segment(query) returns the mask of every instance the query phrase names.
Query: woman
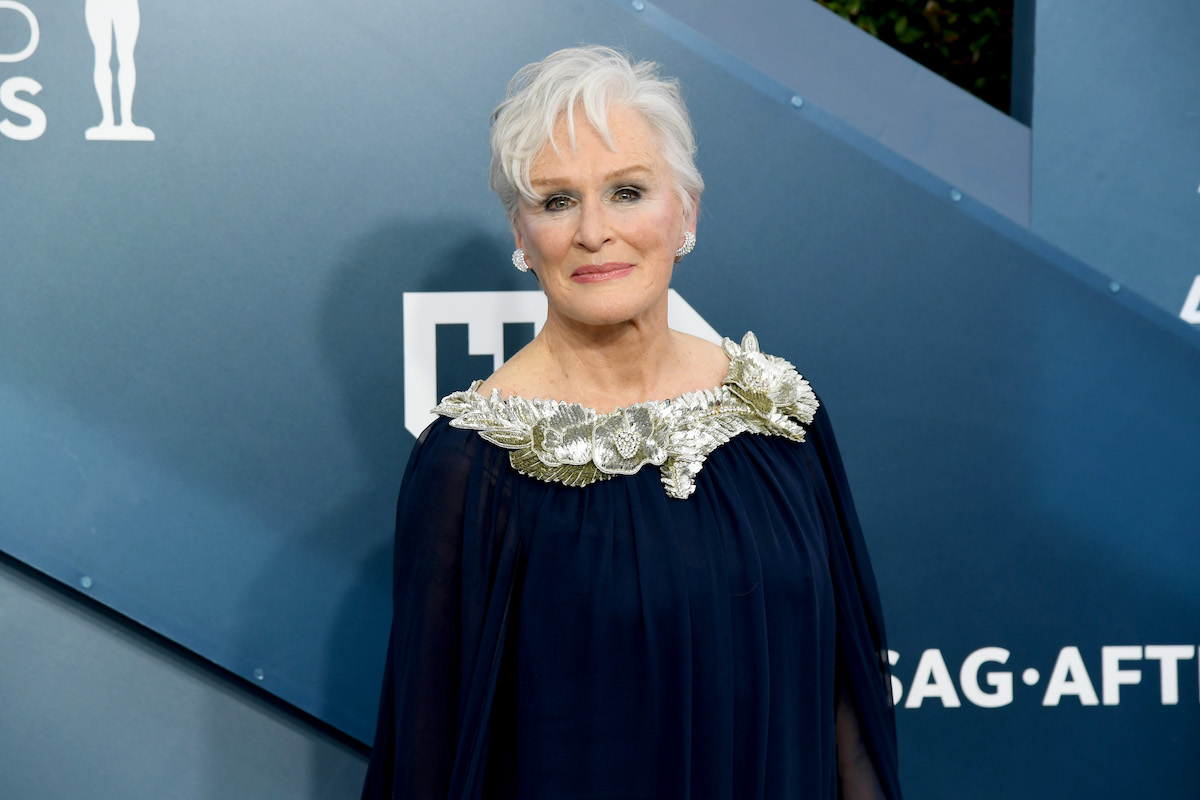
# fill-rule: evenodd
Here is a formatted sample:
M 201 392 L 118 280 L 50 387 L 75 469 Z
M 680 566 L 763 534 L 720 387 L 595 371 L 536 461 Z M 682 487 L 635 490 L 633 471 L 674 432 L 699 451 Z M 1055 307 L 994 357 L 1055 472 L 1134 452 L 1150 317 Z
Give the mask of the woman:
M 491 183 L 508 212 L 517 246 L 513 264 L 534 273 L 548 300 L 547 321 L 536 338 L 485 381 L 445 398 L 412 454 L 400 498 L 395 569 L 395 613 L 378 728 L 364 798 L 573 798 L 898 798 L 892 710 L 880 654 L 886 651 L 874 583 L 828 421 L 806 381 L 786 361 L 761 354 L 753 335 L 720 347 L 667 328 L 667 294 L 672 268 L 692 249 L 702 180 L 693 162 L 693 133 L 676 84 L 606 47 L 563 50 L 519 71 L 493 118 Z

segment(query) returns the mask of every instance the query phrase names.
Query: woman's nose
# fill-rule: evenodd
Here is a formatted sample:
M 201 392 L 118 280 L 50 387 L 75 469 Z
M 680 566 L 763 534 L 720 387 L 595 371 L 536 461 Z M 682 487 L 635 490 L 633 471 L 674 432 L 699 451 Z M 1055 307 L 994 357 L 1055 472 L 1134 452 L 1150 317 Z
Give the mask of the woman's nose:
M 577 242 L 590 251 L 598 251 L 605 243 L 611 239 L 611 231 L 609 213 L 602 203 L 585 201 L 580 208 L 579 226 L 576 235 Z

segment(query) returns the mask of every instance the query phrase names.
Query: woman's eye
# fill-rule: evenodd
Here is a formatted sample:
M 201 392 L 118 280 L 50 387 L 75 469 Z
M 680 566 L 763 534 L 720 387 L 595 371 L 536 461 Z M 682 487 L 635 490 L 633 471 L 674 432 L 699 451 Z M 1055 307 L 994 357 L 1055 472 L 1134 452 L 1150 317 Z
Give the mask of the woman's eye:
M 544 206 L 546 210 L 553 211 L 563 210 L 569 208 L 571 204 L 570 199 L 564 196 L 553 196 L 546 201 Z
M 624 187 L 617 190 L 614 194 L 615 199 L 622 201 L 630 201 L 638 199 L 640 196 L 640 192 L 638 189 L 631 187 Z

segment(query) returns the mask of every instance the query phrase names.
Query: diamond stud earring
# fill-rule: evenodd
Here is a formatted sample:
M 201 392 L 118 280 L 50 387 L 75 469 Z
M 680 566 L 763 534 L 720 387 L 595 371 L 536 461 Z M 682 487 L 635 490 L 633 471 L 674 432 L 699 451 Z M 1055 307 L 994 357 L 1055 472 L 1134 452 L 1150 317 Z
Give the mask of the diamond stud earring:
M 693 251 L 696 244 L 696 236 L 689 230 L 684 232 L 684 244 L 677 249 L 675 259 L 677 263 L 684 257 Z
M 528 272 L 530 268 L 525 259 L 525 255 L 523 249 L 515 249 L 512 255 L 512 263 L 515 268 L 522 272 Z

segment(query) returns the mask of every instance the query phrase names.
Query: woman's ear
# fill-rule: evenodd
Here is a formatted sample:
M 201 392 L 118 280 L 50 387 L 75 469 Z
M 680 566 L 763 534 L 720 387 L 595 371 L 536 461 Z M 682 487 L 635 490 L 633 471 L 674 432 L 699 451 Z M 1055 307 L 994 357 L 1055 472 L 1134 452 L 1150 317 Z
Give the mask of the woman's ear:
M 512 233 L 514 241 L 514 247 L 517 249 L 524 249 L 523 240 L 523 236 L 518 223 L 515 219 L 510 221 L 510 229 Z

